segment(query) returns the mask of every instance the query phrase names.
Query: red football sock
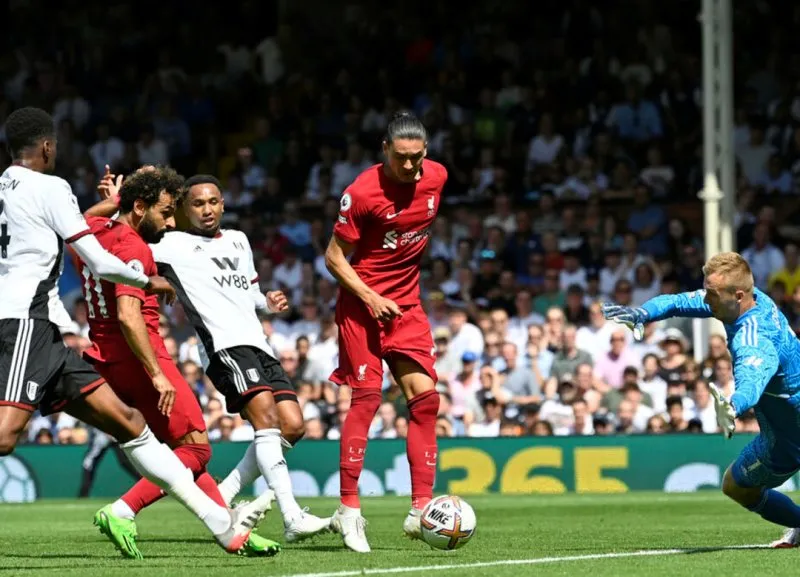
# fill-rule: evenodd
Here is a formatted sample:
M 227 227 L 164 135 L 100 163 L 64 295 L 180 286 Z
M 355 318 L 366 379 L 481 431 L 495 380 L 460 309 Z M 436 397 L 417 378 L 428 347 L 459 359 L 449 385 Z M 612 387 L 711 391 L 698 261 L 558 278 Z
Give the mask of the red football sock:
M 217 503 L 225 507 L 225 503 L 213 479 L 205 470 L 211 456 L 211 449 L 209 445 L 201 444 L 188 444 L 176 447 L 173 451 L 179 459 L 194 475 L 198 486 Z M 166 495 L 158 486 L 145 479 L 141 479 L 121 498 L 131 509 L 135 513 L 159 500 Z
M 217 504 L 227 509 L 228 507 L 221 494 L 219 491 L 217 483 L 211 475 L 206 471 L 198 476 L 195 481 L 197 486 Z
M 437 444 L 435 425 L 440 402 L 439 393 L 433 389 L 414 397 L 408 404 L 410 417 L 408 429 L 407 446 L 407 455 L 410 467 L 412 491 L 412 508 L 423 509 L 432 498 L 436 470 Z
M 179 458 L 194 474 L 196 483 L 200 489 L 216 503 L 221 506 L 227 508 L 227 506 L 219 491 L 217 484 L 207 471 L 207 466 L 210 461 L 212 451 L 210 445 L 206 444 L 188 444 L 177 447 L 174 451 Z
M 363 468 L 369 428 L 382 400 L 380 390 L 370 389 L 353 389 L 350 408 L 342 428 L 340 443 L 340 487 L 341 503 L 347 507 L 360 508 L 360 502 L 358 494 L 358 481 Z

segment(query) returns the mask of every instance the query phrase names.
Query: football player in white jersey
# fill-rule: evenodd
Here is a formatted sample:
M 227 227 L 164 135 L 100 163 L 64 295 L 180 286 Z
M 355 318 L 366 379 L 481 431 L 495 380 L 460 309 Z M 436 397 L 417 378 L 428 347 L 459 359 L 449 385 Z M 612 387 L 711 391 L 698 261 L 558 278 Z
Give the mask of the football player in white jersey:
M 317 517 L 303 510 L 295 500 L 283 451 L 291 449 L 304 435 L 304 421 L 293 386 L 268 345 L 256 311 L 280 312 L 288 307 L 286 297 L 279 291 L 261 294 L 249 240 L 241 231 L 220 229 L 224 205 L 219 181 L 214 176 L 198 175 L 188 179 L 181 212 L 186 218 L 182 226 L 186 231 L 168 232 L 159 243 L 150 246 L 158 269 L 175 287 L 180 301 L 202 344 L 201 353 L 206 373 L 220 392 L 225 396 L 228 410 L 238 412 L 251 423 L 255 431 L 255 439 L 240 463 L 218 487 L 227 503 L 262 474 L 274 493 L 284 519 L 285 539 L 291 543 L 329 530 L 329 519 Z M 100 184 L 101 196 L 117 197 L 120 178 L 107 173 Z M 116 209 L 114 200 L 106 200 L 86 211 L 95 216 L 108 216 Z
M 70 244 L 93 273 L 112 282 L 128 284 L 166 295 L 175 294 L 164 278 L 147 276 L 104 251 L 79 211 L 76 199 L 66 181 L 46 174 L 54 169 L 57 146 L 53 121 L 48 113 L 38 108 L 22 108 L 9 115 L 5 125 L 6 139 L 13 163 L 0 178 L 0 372 L 0 457 L 10 454 L 33 412 L 37 408 L 44 414 L 63 411 L 115 437 L 123 450 L 140 473 L 176 498 L 202 520 L 222 547 L 231 552 L 238 552 L 248 538 L 252 528 L 269 504 L 269 500 L 254 502 L 233 512 L 215 503 L 195 485 L 192 474 L 165 445 L 158 441 L 147 426 L 141 413 L 123 403 L 93 367 L 64 345 L 59 329 L 69 318 L 58 296 L 57 281 L 61 271 L 64 241 Z

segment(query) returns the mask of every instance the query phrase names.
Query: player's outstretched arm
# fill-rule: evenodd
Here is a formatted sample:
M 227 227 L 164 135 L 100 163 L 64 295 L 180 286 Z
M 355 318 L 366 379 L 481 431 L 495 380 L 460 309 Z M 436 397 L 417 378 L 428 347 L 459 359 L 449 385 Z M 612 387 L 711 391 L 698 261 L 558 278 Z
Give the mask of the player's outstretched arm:
M 387 321 L 403 315 L 396 303 L 379 295 L 363 282 L 346 258 L 354 251 L 355 246 L 343 240 L 334 233 L 326 250 L 325 257 L 326 266 L 342 287 L 352 293 L 367 305 L 373 317 L 380 321 Z
M 150 279 L 142 272 L 136 271 L 129 267 L 121 260 L 104 249 L 93 234 L 88 234 L 76 240 L 70 244 L 82 261 L 86 263 L 91 272 L 103 279 L 113 283 L 119 283 L 139 288 L 143 288 L 148 285 Z
M 138 297 L 127 295 L 119 295 L 117 299 L 118 320 L 123 334 L 131 350 L 142 364 L 144 368 L 153 381 L 153 385 L 160 394 L 159 409 L 167 417 L 171 411 L 175 396 L 175 389 L 163 373 L 154 350 L 150 341 L 146 323 L 141 312 L 141 302 Z
M 602 310 L 605 318 L 626 326 L 634 332 L 634 337 L 639 341 L 643 336 L 643 330 L 644 324 L 673 317 L 707 318 L 712 316 L 711 311 L 704 301 L 705 291 L 701 290 L 673 295 L 661 295 L 648 300 L 640 307 L 632 307 L 620 305 L 613 303 L 602 303 Z
M 710 309 L 704 300 L 705 296 L 705 290 L 696 290 L 698 291 L 687 292 L 671 295 L 660 295 L 645 302 L 641 307 L 647 314 L 647 322 L 654 322 L 665 319 L 675 317 L 702 318 L 710 318 L 712 314 Z

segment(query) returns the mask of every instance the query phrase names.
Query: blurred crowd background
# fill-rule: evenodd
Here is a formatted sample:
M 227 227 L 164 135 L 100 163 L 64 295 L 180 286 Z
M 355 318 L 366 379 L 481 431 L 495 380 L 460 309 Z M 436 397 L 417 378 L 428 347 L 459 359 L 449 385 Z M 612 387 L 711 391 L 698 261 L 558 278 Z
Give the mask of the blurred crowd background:
M 11 0 L 5 7 L 6 31 L 2 39 L 0 121 L 15 107 L 35 104 L 52 112 L 58 127 L 58 174 L 70 182 L 84 209 L 97 201 L 96 184 L 107 163 L 115 173 L 129 173 L 143 163 L 171 164 L 184 174 L 213 173 L 224 183 L 225 227 L 242 229 L 251 239 L 263 290 L 284 290 L 293 302 L 289 313 L 262 319 L 265 335 L 297 389 L 310 439 L 337 438 L 350 401 L 326 379 L 337 363 L 337 331 L 332 314 L 337 288 L 322 260 L 344 188 L 365 168 L 380 160 L 380 144 L 386 121 L 395 110 L 409 107 L 425 121 L 430 133 L 428 155 L 447 166 L 449 178 L 423 267 L 423 295 L 434 332 L 442 404 L 437 428 L 441 436 L 578 435 L 717 431 L 707 383 L 714 382 L 729 394 L 735 386 L 724 340 L 715 336 L 695 355 L 691 322 L 678 319 L 649 326 L 643 343 L 633 342 L 628 331 L 604 321 L 598 303 L 605 299 L 637 306 L 654 295 L 702 288 L 702 207 L 696 196 L 702 186 L 701 45 L 698 2 L 544 0 L 462 4 L 456 11 L 444 0 L 390 6 L 371 0 L 273 2 L 244 0 L 233 10 L 200 9 L 186 1 L 93 4 L 80 1 Z M 795 31 L 800 23 L 800 4 L 737 1 L 735 7 L 735 146 L 737 166 L 736 244 L 752 265 L 757 285 L 775 297 L 796 330 L 800 331 L 800 275 L 797 222 L 800 193 L 800 52 Z M 173 357 L 201 400 L 213 440 L 248 440 L 253 432 L 238 415 L 230 415 L 200 366 L 196 337 L 179 305 L 164 311 L 160 328 Z M 387 371 L 384 400 L 370 434 L 374 437 L 404 437 L 408 425 L 403 396 Z M 27 435 L 31 443 L 85 443 L 91 433 L 66 415 L 34 419 Z M 89 346 L 88 325 L 78 277 L 68 261 L 60 287 L 75 320 L 66 342 L 79 350 Z M 757 431 L 755 417 L 744 415 L 737 430 Z

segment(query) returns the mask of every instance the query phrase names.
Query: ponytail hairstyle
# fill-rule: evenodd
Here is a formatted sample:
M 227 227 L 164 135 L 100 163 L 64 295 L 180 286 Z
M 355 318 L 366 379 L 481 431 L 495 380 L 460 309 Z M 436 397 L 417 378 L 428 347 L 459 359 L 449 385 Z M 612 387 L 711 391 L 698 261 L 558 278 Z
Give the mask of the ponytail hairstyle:
M 427 144 L 428 138 L 428 133 L 423 123 L 410 111 L 399 111 L 393 115 L 388 125 L 384 139 L 385 144 L 391 145 L 397 139 L 421 140 Z

